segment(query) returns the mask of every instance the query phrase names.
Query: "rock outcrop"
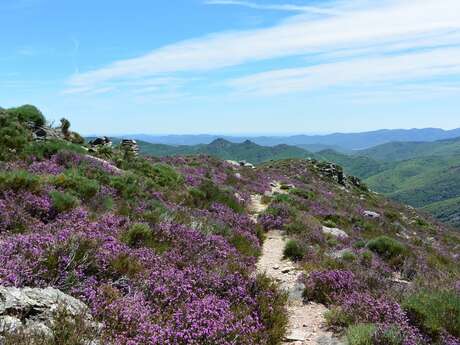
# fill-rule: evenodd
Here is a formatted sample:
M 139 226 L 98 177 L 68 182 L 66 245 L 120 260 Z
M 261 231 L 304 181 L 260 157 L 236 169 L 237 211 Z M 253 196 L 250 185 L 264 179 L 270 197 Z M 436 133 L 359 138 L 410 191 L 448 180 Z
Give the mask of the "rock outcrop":
M 68 318 L 82 317 L 87 326 L 96 329 L 98 328 L 97 324 L 93 321 L 86 305 L 80 301 L 56 289 L 49 287 L 44 289 L 34 288 L 24 288 L 6 287 L 0 286 L 0 344 L 2 344 L 2 338 L 10 334 L 14 334 L 20 332 L 32 336 L 38 336 L 52 339 L 56 315 L 60 312 L 64 312 Z

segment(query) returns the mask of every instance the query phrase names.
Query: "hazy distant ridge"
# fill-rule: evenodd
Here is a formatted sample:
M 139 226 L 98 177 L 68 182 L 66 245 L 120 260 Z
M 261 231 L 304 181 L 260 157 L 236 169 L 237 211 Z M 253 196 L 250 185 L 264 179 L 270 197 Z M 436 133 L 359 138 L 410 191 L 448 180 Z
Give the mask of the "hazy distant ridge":
M 209 144 L 215 140 L 221 138 L 236 143 L 241 143 L 249 139 L 256 144 L 264 146 L 273 146 L 284 144 L 296 146 L 300 146 L 311 151 L 317 151 L 330 148 L 337 150 L 346 151 L 364 149 L 383 144 L 396 141 L 403 142 L 415 142 L 422 141 L 427 142 L 460 137 L 460 128 L 450 130 L 446 130 L 435 128 L 425 128 L 423 129 L 411 129 L 381 130 L 358 133 L 337 133 L 325 135 L 305 135 L 283 136 L 229 136 L 204 134 L 196 135 L 160 135 L 138 134 L 130 134 L 122 135 L 122 137 L 130 137 L 152 143 L 170 145 L 190 145 Z

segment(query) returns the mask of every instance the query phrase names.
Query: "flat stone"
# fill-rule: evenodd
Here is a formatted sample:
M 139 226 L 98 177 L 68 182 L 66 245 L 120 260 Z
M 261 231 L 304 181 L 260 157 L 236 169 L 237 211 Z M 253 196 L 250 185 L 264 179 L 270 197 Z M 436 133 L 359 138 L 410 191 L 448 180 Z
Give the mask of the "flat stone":
M 344 231 L 340 229 L 336 228 L 330 228 L 325 226 L 324 225 L 322 229 L 323 233 L 332 235 L 338 237 L 342 237 L 347 238 L 349 237 L 347 233 Z
M 305 341 L 307 336 L 306 335 L 303 330 L 293 329 L 285 338 L 285 340 L 289 342 L 301 341 Z
M 367 210 L 363 212 L 364 216 L 369 217 L 367 218 L 377 219 L 381 217 L 382 216 L 378 213 L 373 211 Z

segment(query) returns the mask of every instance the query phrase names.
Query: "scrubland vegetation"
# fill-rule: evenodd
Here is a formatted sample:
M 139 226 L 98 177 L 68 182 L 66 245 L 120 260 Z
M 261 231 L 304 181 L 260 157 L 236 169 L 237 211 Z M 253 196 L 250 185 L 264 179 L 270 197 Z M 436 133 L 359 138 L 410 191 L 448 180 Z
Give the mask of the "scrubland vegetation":
M 349 184 L 345 187 L 319 173 L 314 162 L 306 160 L 288 160 L 266 163 L 254 169 L 237 167 L 209 156 L 161 158 L 139 158 L 126 156 L 118 149 L 104 149 L 95 154 L 107 161 L 96 160 L 80 145 L 64 140 L 31 141 L 30 122 L 43 126 L 43 115 L 29 107 L 0 112 L 0 286 L 54 287 L 85 302 L 101 328 L 91 334 L 83 327 L 73 327 L 60 318 L 55 331 L 62 344 L 85 345 L 90 337 L 111 344 L 279 344 L 284 336 L 287 319 L 285 312 L 286 296 L 278 290 L 276 282 L 254 272 L 265 230 L 282 228 L 290 239 L 284 254 L 303 267 L 304 299 L 326 304 L 329 309 L 327 319 L 329 327 L 346 338 L 350 345 L 372 344 L 417 345 L 425 344 L 454 345 L 460 342 L 460 319 L 459 234 L 438 222 L 420 215 L 414 209 L 389 201 L 383 197 Z M 271 205 L 255 224 L 246 212 L 250 196 L 268 191 L 272 181 L 281 181 L 288 193 L 263 199 Z M 8 336 L 7 343 L 30 344 L 31 339 L 16 334 Z M 341 229 L 348 236 L 336 236 L 322 232 L 324 227 Z M 380 217 L 370 218 L 365 215 L 366 209 L 378 213 Z

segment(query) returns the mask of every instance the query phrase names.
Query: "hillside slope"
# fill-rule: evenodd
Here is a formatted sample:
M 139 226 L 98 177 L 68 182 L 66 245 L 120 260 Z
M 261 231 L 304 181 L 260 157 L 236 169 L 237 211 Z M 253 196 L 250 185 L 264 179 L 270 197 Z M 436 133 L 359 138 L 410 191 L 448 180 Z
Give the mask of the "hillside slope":
M 86 304 L 91 317 L 100 326 L 89 327 L 86 319 L 71 319 L 57 310 L 50 323 L 51 334 L 31 332 L 28 324 L 0 329 L 0 341 L 8 345 L 53 344 L 82 344 L 158 345 L 162 344 L 199 345 L 205 344 L 278 345 L 285 341 L 288 316 L 286 312 L 287 293 L 321 304 L 330 309 L 327 319 L 331 330 L 353 334 L 365 324 L 367 328 L 365 343 L 389 344 L 388 333 L 401 340 L 395 344 L 454 344 L 459 341 L 460 327 L 453 320 L 460 318 L 460 301 L 458 295 L 460 237 L 458 233 L 417 211 L 370 192 L 353 178 L 338 179 L 339 170 L 312 160 L 298 159 L 268 162 L 254 169 L 236 166 L 209 156 L 150 158 L 130 156 L 116 148 L 89 155 L 85 146 L 69 143 L 65 137 L 34 141 L 29 116 L 0 111 L 1 130 L 12 135 L 0 137 L 0 273 L 0 287 L 55 288 Z M 262 274 L 256 274 L 256 263 L 266 232 L 272 230 L 288 238 L 284 252 L 304 273 L 293 291 L 281 291 L 277 282 Z M 248 209 L 255 196 L 268 206 L 255 222 Z M 0 322 L 10 322 L 16 311 L 1 307 Z M 279 193 L 268 195 L 274 184 L 279 187 Z M 290 270 L 281 269 L 280 274 L 291 275 Z
M 394 142 L 374 147 L 366 150 L 356 151 L 354 155 L 368 157 L 373 159 L 383 161 L 399 161 L 422 157 L 435 156 L 460 156 L 460 138 L 455 138 L 451 139 L 432 142 Z

